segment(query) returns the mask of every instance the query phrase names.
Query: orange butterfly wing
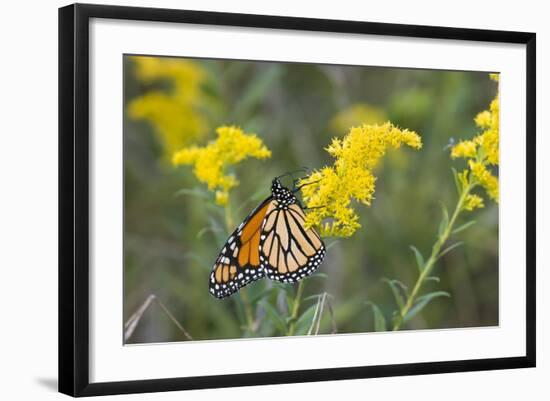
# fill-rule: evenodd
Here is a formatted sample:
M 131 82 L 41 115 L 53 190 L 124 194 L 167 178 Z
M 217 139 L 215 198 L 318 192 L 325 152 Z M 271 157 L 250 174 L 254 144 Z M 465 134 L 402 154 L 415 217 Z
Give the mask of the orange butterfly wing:
M 277 177 L 272 184 L 272 195 L 254 209 L 229 238 L 220 253 L 210 274 L 209 291 L 214 297 L 221 298 L 229 296 L 248 284 L 265 276 L 273 280 L 290 283 L 298 281 L 312 274 L 322 262 L 326 253 L 326 248 L 318 233 L 314 229 L 305 227 L 305 215 L 294 193 L 281 185 Z
M 261 266 L 265 271 L 266 276 L 270 279 L 285 282 L 296 282 L 313 273 L 323 261 L 326 251 L 325 246 L 318 233 L 312 228 L 305 228 L 305 216 L 301 207 L 296 203 L 289 205 L 281 205 L 276 201 L 272 201 L 266 212 L 265 220 L 260 239 L 260 256 Z
M 210 275 L 209 286 L 209 290 L 212 295 L 218 298 L 224 298 L 234 293 L 244 286 L 265 276 L 260 263 L 260 244 L 261 228 L 263 224 L 265 216 L 272 202 L 272 197 L 269 197 L 250 213 L 247 217 L 232 234 L 226 242 L 217 258 Z

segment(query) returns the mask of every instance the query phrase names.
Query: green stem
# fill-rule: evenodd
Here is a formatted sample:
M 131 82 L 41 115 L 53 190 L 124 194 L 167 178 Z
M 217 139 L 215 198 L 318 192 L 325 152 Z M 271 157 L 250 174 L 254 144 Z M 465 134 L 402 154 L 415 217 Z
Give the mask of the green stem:
M 291 322 L 288 330 L 287 335 L 290 336 L 294 335 L 296 327 L 296 323 L 302 296 L 304 291 L 304 280 L 299 282 L 295 298 L 293 303 L 293 307 L 291 312 L 290 321 Z
M 247 328 L 249 332 L 250 335 L 254 334 L 255 332 L 254 316 L 251 304 L 248 296 L 247 289 L 245 288 L 241 288 L 239 292 L 241 299 L 243 303 L 245 312 Z
M 445 244 L 452 232 L 453 227 L 460 213 L 463 209 L 464 203 L 474 185 L 470 184 L 464 188 L 458 200 L 457 204 L 453 213 L 445 228 L 433 246 L 431 254 L 429 258 L 424 265 L 422 271 L 417 280 L 414 287 L 393 326 L 393 331 L 398 331 L 403 323 L 405 317 L 415 302 L 419 292 L 426 279 L 430 274 L 439 256 L 442 246 Z

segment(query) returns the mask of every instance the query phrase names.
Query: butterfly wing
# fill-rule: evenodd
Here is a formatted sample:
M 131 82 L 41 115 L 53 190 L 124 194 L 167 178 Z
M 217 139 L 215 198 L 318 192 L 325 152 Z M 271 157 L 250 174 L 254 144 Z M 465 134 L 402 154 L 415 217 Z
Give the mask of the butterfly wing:
M 259 249 L 261 230 L 265 216 L 272 202 L 272 197 L 269 197 L 250 213 L 231 235 L 224 245 L 214 264 L 210 277 L 209 284 L 209 290 L 212 295 L 218 298 L 223 298 L 233 294 L 242 287 L 265 276 L 264 268 L 260 265 L 260 254 Z
M 260 267 L 265 270 L 265 274 L 269 279 L 285 282 L 296 282 L 313 273 L 323 261 L 326 251 L 325 246 L 319 235 L 314 229 L 305 227 L 305 216 L 301 207 L 296 203 L 286 206 L 279 205 L 277 201 L 272 201 L 267 208 L 260 239 Z

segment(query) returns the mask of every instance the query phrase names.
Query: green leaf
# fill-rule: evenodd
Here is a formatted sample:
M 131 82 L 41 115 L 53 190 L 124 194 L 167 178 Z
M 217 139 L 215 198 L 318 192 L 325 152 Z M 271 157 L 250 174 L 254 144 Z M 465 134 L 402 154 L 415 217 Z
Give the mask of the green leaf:
M 272 289 L 271 287 L 270 291 L 274 292 L 278 291 L 280 297 L 284 297 L 288 310 L 292 310 L 294 301 L 294 295 L 291 291 L 292 287 L 284 284 L 284 283 L 276 281 L 271 281 Z
M 439 226 L 438 233 L 439 237 L 442 237 L 443 234 L 448 225 L 449 221 L 449 216 L 448 211 L 446 207 L 443 203 L 441 203 L 442 213 L 443 216 Z
M 374 328 L 376 332 L 378 332 L 387 331 L 387 327 L 385 318 L 382 312 L 378 306 L 374 303 L 369 301 L 369 302 L 365 303 L 372 308 L 374 321 Z
M 453 234 L 456 234 L 460 232 L 465 230 L 475 224 L 476 224 L 476 220 L 472 220 L 460 226 L 452 231 Z
M 287 326 L 285 321 L 281 315 L 279 313 L 272 305 L 265 301 L 260 302 L 260 303 L 266 312 L 266 313 L 277 329 L 282 333 L 286 333 L 287 331 Z
M 440 282 L 440 278 L 436 276 L 430 276 L 426 277 L 425 281 L 433 281 L 438 283 Z
M 390 287 L 396 302 L 399 308 L 399 310 L 402 310 L 404 306 L 405 302 L 405 301 L 401 294 L 398 282 L 395 280 L 390 280 L 386 278 L 383 278 L 382 281 L 386 282 Z
M 273 286 L 275 288 L 286 291 L 288 292 L 287 288 L 291 287 L 286 285 L 285 284 L 285 283 L 278 281 L 271 281 L 271 283 Z
M 455 168 L 452 168 L 453 175 L 456 188 L 459 196 L 462 194 L 462 185 L 458 177 L 458 173 Z
M 309 329 L 313 321 L 315 311 L 317 304 L 315 303 L 308 308 L 298 319 L 296 323 L 295 334 L 298 335 L 305 335 Z
M 289 311 L 292 311 L 294 307 L 294 298 L 290 293 L 286 292 L 286 299 L 287 307 Z
M 440 207 L 441 205 L 443 218 L 447 223 L 449 220 L 449 214 L 447 208 L 443 202 L 440 202 Z
M 226 228 L 221 225 L 219 221 L 212 217 L 208 218 L 209 225 L 213 228 L 211 231 L 214 235 L 216 240 L 216 244 L 220 247 L 227 241 L 227 238 L 228 234 Z
M 223 232 L 223 230 L 221 230 L 217 227 L 210 226 L 206 226 L 200 230 L 199 231 L 196 236 L 197 239 L 201 239 L 207 232 L 211 232 L 215 235 L 220 232 Z
M 395 326 L 397 322 L 401 319 L 401 313 L 399 311 L 395 310 L 392 313 L 391 322 L 392 320 L 392 326 Z
M 256 104 L 263 99 L 266 92 L 275 82 L 281 74 L 282 69 L 278 66 L 274 66 L 268 70 L 256 76 L 248 86 L 245 91 L 243 96 L 241 96 L 240 100 L 235 107 L 233 115 L 237 122 L 246 118 L 246 114 L 249 114 L 251 110 Z
M 249 303 L 253 305 L 266 296 L 270 295 L 275 289 L 276 288 L 272 287 L 270 288 L 266 288 L 260 291 L 254 295 L 250 297 Z
M 423 255 L 421 253 L 415 246 L 411 245 L 410 248 L 414 253 L 415 255 L 417 266 L 419 270 L 420 273 L 422 273 L 425 264 Z
M 394 285 L 395 284 L 401 288 L 401 292 L 402 296 L 404 293 L 404 297 L 406 300 L 409 296 L 408 289 L 408 287 L 400 281 L 396 279 L 393 280 Z
M 450 297 L 450 293 L 443 291 L 438 291 L 436 292 L 429 293 L 419 297 L 418 298 L 413 306 L 405 316 L 402 322 L 407 322 L 415 316 L 431 301 L 436 298 L 441 297 Z
M 437 259 L 439 259 L 452 250 L 464 244 L 464 242 L 458 242 L 452 245 L 451 245 L 445 249 L 438 255 Z
M 322 294 L 316 294 L 314 295 L 313 295 L 303 298 L 303 302 L 306 302 L 310 300 L 318 300 L 321 295 Z
M 186 195 L 193 196 L 205 199 L 210 199 L 210 195 L 207 192 L 200 188 L 194 188 L 190 189 L 186 188 L 184 188 L 175 192 L 174 196 L 177 196 L 175 197 Z
M 267 196 L 266 190 L 265 188 L 268 184 L 266 183 L 264 187 L 264 185 L 258 185 L 259 189 L 253 194 L 245 201 L 240 204 L 236 209 L 237 212 L 240 212 L 244 210 L 244 209 L 249 210 L 260 201 L 264 200 Z
M 438 237 L 441 238 L 446 228 L 447 224 L 444 220 L 445 219 L 442 219 L 439 225 L 438 230 Z

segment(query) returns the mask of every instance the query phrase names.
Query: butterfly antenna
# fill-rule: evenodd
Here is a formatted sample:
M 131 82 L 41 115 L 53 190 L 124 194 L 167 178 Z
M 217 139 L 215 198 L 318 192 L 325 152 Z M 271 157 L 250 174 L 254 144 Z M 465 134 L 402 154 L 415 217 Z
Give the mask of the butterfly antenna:
M 305 183 L 294 189 L 293 190 L 292 192 L 295 193 L 299 191 L 302 188 L 306 186 L 314 184 L 319 182 L 323 180 L 321 179 L 314 181 Z
M 288 172 L 285 173 L 275 178 L 279 179 L 286 176 L 291 176 L 296 173 L 298 172 L 310 170 L 306 167 L 302 167 L 302 168 Z

